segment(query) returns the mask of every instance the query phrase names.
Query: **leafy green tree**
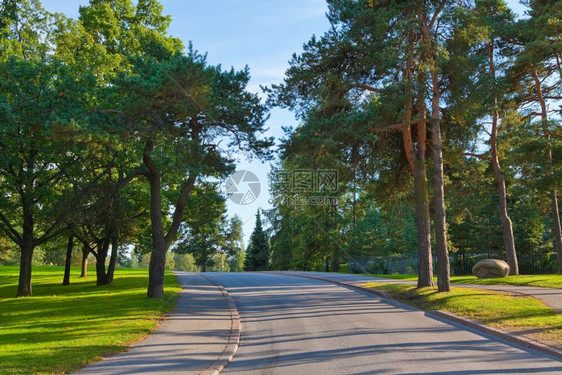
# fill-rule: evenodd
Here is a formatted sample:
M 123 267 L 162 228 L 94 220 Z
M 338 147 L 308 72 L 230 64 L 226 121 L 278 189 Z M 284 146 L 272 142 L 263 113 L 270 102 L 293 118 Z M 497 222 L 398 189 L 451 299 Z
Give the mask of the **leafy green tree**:
M 51 240 L 67 228 L 64 224 L 68 211 L 67 206 L 75 200 L 65 177 L 73 170 L 80 167 L 83 146 L 72 142 L 77 127 L 88 121 L 86 114 L 89 107 L 86 94 L 92 86 L 91 75 L 87 72 L 77 73 L 53 56 L 53 29 L 54 17 L 42 9 L 37 1 L 3 2 L 2 15 L 3 37 L 0 41 L 0 137 L 0 167 L 1 173 L 0 182 L 0 228 L 20 249 L 21 254 L 18 296 L 31 296 L 31 272 L 34 248 Z
M 265 111 L 258 97 L 245 91 L 249 78 L 248 69 L 241 71 L 224 71 L 219 67 L 208 66 L 204 57 L 191 49 L 187 55 L 176 54 L 160 61 L 153 58 L 139 58 L 135 60 L 135 74 L 124 78 L 120 85 L 129 95 L 124 107 L 125 118 L 138 139 L 143 139 L 143 175 L 147 178 L 150 188 L 150 210 L 152 241 L 152 253 L 148 293 L 149 298 L 163 296 L 164 266 L 167 250 L 175 239 L 182 221 L 188 198 L 191 194 L 198 178 L 206 176 L 223 177 L 233 169 L 233 164 L 228 155 L 229 145 L 263 157 L 272 141 L 258 139 L 257 134 L 263 131 Z M 168 192 L 173 209 L 171 225 L 165 229 L 163 219 L 163 191 Z M 226 139 L 230 142 L 226 149 L 218 145 Z
M 259 210 L 256 216 L 256 223 L 250 239 L 250 243 L 248 247 L 244 267 L 244 271 L 265 271 L 269 269 L 270 255 L 269 239 L 263 229 L 261 217 Z

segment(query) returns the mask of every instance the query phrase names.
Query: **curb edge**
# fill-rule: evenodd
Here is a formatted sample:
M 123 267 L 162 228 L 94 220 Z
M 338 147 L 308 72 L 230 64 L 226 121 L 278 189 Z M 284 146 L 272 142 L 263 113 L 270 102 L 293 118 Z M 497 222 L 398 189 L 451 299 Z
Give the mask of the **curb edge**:
M 236 354 L 240 344 L 241 332 L 241 324 L 239 314 L 236 305 L 234 301 L 228 292 L 223 286 L 218 284 L 206 276 L 201 275 L 219 289 L 228 303 L 231 317 L 231 329 L 226 347 L 217 360 L 206 369 L 199 374 L 202 375 L 219 375 L 232 360 Z

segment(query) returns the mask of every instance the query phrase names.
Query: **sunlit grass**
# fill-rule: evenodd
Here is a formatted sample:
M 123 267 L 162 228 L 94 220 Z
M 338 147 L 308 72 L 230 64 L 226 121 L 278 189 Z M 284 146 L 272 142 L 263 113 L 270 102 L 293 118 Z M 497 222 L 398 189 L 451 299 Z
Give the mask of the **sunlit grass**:
M 394 299 L 424 310 L 443 310 L 512 332 L 516 332 L 530 338 L 553 346 L 562 347 L 562 314 L 557 314 L 554 310 L 535 298 L 510 293 L 464 288 L 453 288 L 447 293 L 438 293 L 436 288 L 426 288 L 416 289 L 414 285 L 379 283 L 368 283 L 364 285 L 384 292 Z
M 504 278 L 484 279 L 478 279 L 477 277 L 468 275 L 464 276 L 451 276 L 451 283 L 460 283 L 486 285 L 505 285 L 526 286 L 530 286 L 554 288 L 562 288 L 562 275 L 558 274 L 550 274 L 548 275 L 530 275 L 508 276 Z M 419 276 L 412 274 L 398 274 L 380 275 L 370 274 L 369 276 L 410 281 L 416 281 Z
M 146 299 L 148 276 L 147 270 L 116 269 L 115 279 L 112 285 L 100 287 L 95 285 L 95 270 L 90 270 L 91 276 L 86 279 L 79 279 L 80 268 L 72 268 L 71 285 L 61 286 L 63 269 L 59 267 L 34 267 L 33 272 L 33 298 L 13 298 L 16 294 L 18 275 L 18 267 L 0 267 L 0 374 L 61 374 L 70 372 L 109 354 L 125 350 L 127 346 L 143 337 L 157 327 L 160 316 L 174 308 L 177 293 L 180 289 L 173 274 L 166 274 L 165 298 L 153 300 Z

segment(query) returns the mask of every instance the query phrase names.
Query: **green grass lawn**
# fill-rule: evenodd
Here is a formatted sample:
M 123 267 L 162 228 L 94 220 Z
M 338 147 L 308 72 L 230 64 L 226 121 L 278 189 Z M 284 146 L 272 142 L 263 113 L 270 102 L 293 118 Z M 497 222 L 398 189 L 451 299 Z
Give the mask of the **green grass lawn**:
M 436 288 L 429 288 L 415 289 L 414 285 L 379 283 L 368 283 L 364 285 L 384 292 L 394 299 L 423 310 L 443 310 L 524 336 L 546 344 L 562 348 L 562 314 L 558 314 L 540 301 L 534 298 L 510 293 L 461 288 L 454 288 L 448 293 L 438 293 Z
M 165 295 L 163 299 L 151 300 L 146 298 L 148 270 L 116 269 L 113 285 L 99 287 L 95 285 L 95 270 L 90 270 L 90 276 L 84 280 L 79 278 L 80 268 L 72 268 L 71 285 L 61 287 L 63 267 L 34 267 L 32 277 L 34 298 L 14 298 L 17 289 L 18 267 L 0 267 L 0 374 L 61 374 L 70 372 L 110 354 L 125 350 L 127 346 L 145 336 L 156 327 L 163 314 L 172 310 L 175 305 L 177 292 L 181 290 L 173 274 L 167 272 Z
M 556 274 L 551 274 L 549 275 L 530 275 L 508 276 L 504 278 L 488 279 L 478 279 L 477 277 L 468 275 L 466 276 L 451 276 L 451 282 L 455 283 L 489 285 L 505 285 L 530 286 L 556 288 L 562 288 L 562 275 Z M 370 276 L 402 280 L 417 281 L 417 275 L 408 274 L 408 275 L 395 274 L 387 275 L 374 275 L 368 275 Z

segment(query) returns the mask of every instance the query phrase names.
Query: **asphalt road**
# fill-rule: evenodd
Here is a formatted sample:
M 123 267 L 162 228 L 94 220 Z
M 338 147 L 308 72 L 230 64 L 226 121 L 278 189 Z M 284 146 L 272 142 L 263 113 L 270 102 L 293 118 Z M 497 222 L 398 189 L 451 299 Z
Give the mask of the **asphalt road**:
M 230 274 L 211 273 L 206 275 L 225 287 L 233 298 L 238 308 L 242 322 L 241 344 L 237 354 L 225 370 L 224 374 L 288 374 L 292 375 L 337 374 L 562 374 L 562 362 L 550 356 L 520 348 L 494 338 L 470 331 L 464 328 L 427 317 L 423 312 L 397 307 L 384 299 L 326 282 L 285 275 L 252 273 Z

